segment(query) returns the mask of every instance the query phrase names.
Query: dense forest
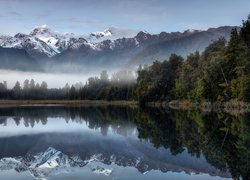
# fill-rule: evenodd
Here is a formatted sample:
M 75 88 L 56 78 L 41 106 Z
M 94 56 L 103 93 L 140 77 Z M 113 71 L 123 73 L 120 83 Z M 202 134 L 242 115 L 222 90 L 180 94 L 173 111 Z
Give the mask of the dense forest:
M 232 100 L 250 102 L 250 14 L 248 19 L 244 21 L 240 30 L 232 29 L 231 36 L 229 42 L 222 38 L 212 42 L 202 53 L 196 52 L 191 54 L 186 59 L 173 53 L 169 59 L 162 62 L 156 61 L 150 66 L 144 65 L 140 65 L 136 73 L 124 70 L 113 74 L 111 79 L 106 71 L 101 72 L 100 77 L 90 77 L 85 85 L 79 83 L 70 87 L 67 83 L 64 88 L 58 89 L 48 89 L 47 82 L 42 82 L 40 85 L 33 80 L 25 80 L 22 87 L 18 81 L 12 89 L 7 89 L 7 82 L 0 83 L 0 99 L 66 99 L 115 100 L 136 100 L 143 104 L 147 102 L 158 101 L 169 101 L 177 99 L 185 99 L 192 100 L 197 102 L 206 101 L 214 102 L 218 101 L 222 102 Z
M 189 99 L 197 101 L 201 101 L 204 100 L 213 102 L 216 101 L 228 101 L 233 99 L 239 101 L 244 101 L 249 102 L 250 98 L 250 17 L 249 15 L 248 20 L 244 21 L 240 32 L 232 28 L 231 37 L 228 43 L 223 39 L 220 39 L 210 44 L 203 53 L 196 52 L 189 55 L 184 61 L 182 57 L 173 54 L 168 61 L 161 62 L 155 61 L 152 66 L 144 67 L 138 71 L 138 76 L 136 88 L 136 96 L 140 102 L 179 99 Z

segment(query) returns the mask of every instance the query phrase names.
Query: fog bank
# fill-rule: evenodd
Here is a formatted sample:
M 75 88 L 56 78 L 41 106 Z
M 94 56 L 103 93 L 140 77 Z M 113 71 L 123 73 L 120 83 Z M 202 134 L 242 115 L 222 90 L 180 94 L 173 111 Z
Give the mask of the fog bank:
M 46 81 L 48 85 L 48 88 L 55 88 L 64 87 L 66 83 L 69 83 L 69 86 L 78 82 L 82 82 L 85 83 L 89 77 L 94 76 L 99 76 L 100 72 L 85 73 L 77 74 L 71 73 L 73 74 L 61 73 L 51 73 L 31 72 L 27 72 L 8 70 L 0 70 L 0 82 L 7 81 L 8 84 L 8 88 L 12 88 L 18 80 L 22 86 L 25 79 L 29 80 L 34 79 L 36 83 L 41 83 L 42 81 Z M 110 76 L 112 72 L 108 72 Z

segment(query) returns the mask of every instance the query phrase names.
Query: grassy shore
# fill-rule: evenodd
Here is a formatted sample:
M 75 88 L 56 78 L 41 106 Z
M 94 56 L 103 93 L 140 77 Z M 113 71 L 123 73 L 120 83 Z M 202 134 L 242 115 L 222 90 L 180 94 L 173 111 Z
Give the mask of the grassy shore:
M 11 105 L 110 105 L 129 106 L 137 106 L 137 102 L 135 101 L 114 101 L 96 100 L 0 100 L 0 106 Z
M 150 102 L 145 105 L 149 107 L 166 108 L 170 108 L 179 110 L 183 109 L 187 110 L 194 109 L 199 109 L 203 111 L 209 112 L 214 111 L 223 111 L 235 114 L 239 114 L 247 112 L 250 112 L 250 103 L 240 102 L 236 101 L 222 102 L 216 102 L 212 104 L 211 102 L 201 102 L 203 103 L 194 102 L 186 100 L 173 100 L 175 101 L 167 102 Z M 139 102 L 135 101 L 118 101 L 96 100 L 0 100 L 0 106 L 5 106 L 38 105 L 84 105 L 89 106 L 93 105 L 98 106 L 107 105 L 120 106 L 124 106 L 137 107 Z
M 201 102 L 201 103 L 189 101 L 190 100 L 173 100 L 175 101 L 167 102 L 155 102 L 147 103 L 148 106 L 154 107 L 158 107 L 165 108 L 169 107 L 173 109 L 187 109 L 185 110 L 192 109 L 200 109 L 200 110 L 209 112 L 214 111 L 218 112 L 219 111 L 229 112 L 235 114 L 239 114 L 247 112 L 250 112 L 250 103 L 236 101 L 220 102 L 213 102 L 215 103 L 207 102 Z

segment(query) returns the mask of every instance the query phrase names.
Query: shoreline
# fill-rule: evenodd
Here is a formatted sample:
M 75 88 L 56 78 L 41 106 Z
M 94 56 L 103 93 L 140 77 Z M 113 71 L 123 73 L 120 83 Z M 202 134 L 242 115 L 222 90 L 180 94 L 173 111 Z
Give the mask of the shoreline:
M 221 102 L 214 102 L 213 104 L 210 102 L 204 102 L 200 103 L 187 100 L 173 100 L 169 102 L 165 101 L 159 102 L 149 102 L 144 105 L 148 107 L 163 108 L 169 108 L 177 110 L 200 110 L 204 112 L 213 112 L 211 111 L 220 112 L 227 112 L 237 114 L 241 113 L 250 112 L 250 103 L 241 102 L 237 101 Z M 109 100 L 0 100 L 0 107 L 7 106 L 15 106 L 48 105 L 79 105 L 92 106 L 90 105 L 97 106 L 123 106 L 138 107 L 140 106 L 138 102 L 137 101 L 115 100 L 107 101 Z
M 116 101 L 98 100 L 0 100 L 0 106 L 11 105 L 15 106 L 16 105 L 109 105 L 126 106 L 136 106 L 139 104 L 135 101 Z
M 213 112 L 211 111 L 218 112 L 227 112 L 235 114 L 239 114 L 247 112 L 250 112 L 250 103 L 243 102 L 239 101 L 217 102 L 212 103 L 210 102 L 200 102 L 202 103 L 186 100 L 173 100 L 169 102 L 150 102 L 146 104 L 149 107 L 168 108 L 179 110 L 200 110 L 204 112 Z

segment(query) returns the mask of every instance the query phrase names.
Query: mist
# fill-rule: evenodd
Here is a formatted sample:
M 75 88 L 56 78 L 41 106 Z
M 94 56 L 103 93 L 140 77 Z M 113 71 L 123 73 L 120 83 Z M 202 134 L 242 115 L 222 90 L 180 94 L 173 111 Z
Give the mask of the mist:
M 61 88 L 65 86 L 67 82 L 70 86 L 81 82 L 84 84 L 88 81 L 88 78 L 97 76 L 98 77 L 99 77 L 102 70 L 99 69 L 95 71 L 91 71 L 72 73 L 68 73 L 58 72 L 54 73 L 48 72 L 30 72 L 11 70 L 0 70 L 0 82 L 7 81 L 7 86 L 9 89 L 13 87 L 18 80 L 22 85 L 25 80 L 27 79 L 29 80 L 34 79 L 36 83 L 42 84 L 40 83 L 43 81 L 47 82 L 48 86 L 48 88 Z M 113 70 L 109 70 L 107 71 L 109 76 L 110 79 L 112 75 L 112 74 L 121 70 L 122 69 L 115 69 Z
M 89 77 L 94 76 L 99 76 L 100 72 L 87 73 L 83 73 L 79 74 L 80 73 L 74 74 L 75 73 L 70 74 L 66 73 L 50 73 L 32 72 L 28 72 L 9 70 L 0 70 L 0 82 L 7 81 L 8 85 L 8 88 L 12 88 L 18 80 L 21 84 L 23 83 L 25 79 L 29 79 L 27 80 L 33 79 L 40 84 L 42 81 L 46 81 L 48 85 L 48 88 L 59 88 L 64 87 L 66 83 L 69 83 L 69 85 L 75 84 L 76 83 L 81 82 L 85 83 L 88 79 Z

